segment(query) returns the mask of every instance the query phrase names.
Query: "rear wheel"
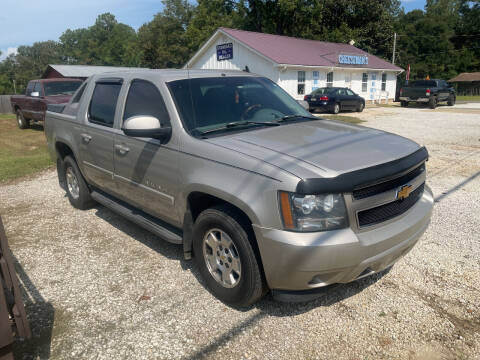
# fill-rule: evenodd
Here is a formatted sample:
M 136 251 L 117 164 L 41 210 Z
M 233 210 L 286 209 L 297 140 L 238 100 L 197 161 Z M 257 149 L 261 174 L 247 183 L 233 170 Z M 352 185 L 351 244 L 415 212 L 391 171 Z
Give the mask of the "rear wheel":
M 90 191 L 87 184 L 82 175 L 75 161 L 72 157 L 68 156 L 64 160 L 64 164 L 63 169 L 67 195 L 71 205 L 78 209 L 84 210 L 89 208 L 93 206 L 94 202 L 90 195 Z
M 204 211 L 198 216 L 193 229 L 193 243 L 195 260 L 202 277 L 205 281 L 207 287 L 212 294 L 222 301 L 229 305 L 243 307 L 252 304 L 260 299 L 266 291 L 260 268 L 256 258 L 255 253 L 249 238 L 247 225 L 236 211 L 226 206 L 218 206 Z
M 30 122 L 24 117 L 22 111 L 19 109 L 17 109 L 16 114 L 17 124 L 20 129 L 26 129 L 30 126 Z
M 401 101 L 401 107 L 408 107 L 408 102 L 406 101 Z
M 456 99 L 455 95 L 451 94 L 449 97 L 447 102 L 448 106 L 453 106 L 455 105 Z
M 337 103 L 333 105 L 331 112 L 334 114 L 338 114 L 340 111 L 340 104 Z
M 434 97 L 430 97 L 429 102 L 428 104 L 431 109 L 435 109 L 437 106 L 437 102 L 438 104 L 437 98 L 433 96 Z

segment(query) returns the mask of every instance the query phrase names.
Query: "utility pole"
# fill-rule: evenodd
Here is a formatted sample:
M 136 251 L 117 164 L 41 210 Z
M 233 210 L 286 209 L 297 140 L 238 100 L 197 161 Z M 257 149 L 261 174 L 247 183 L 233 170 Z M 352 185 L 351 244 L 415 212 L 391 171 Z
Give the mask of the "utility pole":
M 393 49 L 392 60 L 392 64 L 395 64 L 395 57 L 396 45 L 397 35 L 395 31 L 394 36 Z

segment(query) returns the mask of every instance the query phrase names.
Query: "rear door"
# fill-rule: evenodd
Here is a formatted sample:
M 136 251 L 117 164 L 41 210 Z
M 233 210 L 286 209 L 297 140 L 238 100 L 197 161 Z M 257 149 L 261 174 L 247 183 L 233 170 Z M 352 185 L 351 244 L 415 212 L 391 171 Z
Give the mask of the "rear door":
M 114 164 L 113 157 L 114 129 L 113 127 L 116 114 L 119 95 L 123 82 L 122 78 L 101 78 L 96 81 L 90 101 L 87 113 L 86 125 L 80 134 L 81 147 L 81 151 L 83 155 L 83 166 L 85 174 L 89 181 L 106 192 L 115 193 L 116 189 L 113 177 Z
M 43 108 L 43 102 L 44 104 L 43 95 L 43 87 L 41 81 L 36 81 L 33 90 L 33 92 L 38 93 L 38 96 L 32 97 L 31 98 L 31 105 L 32 118 L 35 120 L 39 121 L 43 120 L 44 111 Z
M 159 140 L 153 139 L 129 137 L 121 132 L 115 135 L 114 153 L 115 169 L 115 179 L 120 193 L 124 199 L 145 211 L 164 220 L 178 221 L 174 206 L 175 196 L 178 186 L 177 152 L 172 149 L 169 143 L 161 144 Z M 144 79 L 133 79 L 130 84 L 121 123 L 132 116 L 152 116 L 158 119 L 163 127 L 170 126 L 170 118 L 162 96 L 156 85 Z

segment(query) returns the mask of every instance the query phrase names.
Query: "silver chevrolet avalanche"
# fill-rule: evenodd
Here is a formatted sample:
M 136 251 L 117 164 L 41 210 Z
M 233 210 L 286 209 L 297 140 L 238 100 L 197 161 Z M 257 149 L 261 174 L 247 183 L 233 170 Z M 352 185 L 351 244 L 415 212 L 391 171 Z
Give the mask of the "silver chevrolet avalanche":
M 65 188 L 71 204 L 78 209 L 86 209 L 98 202 L 171 243 L 182 244 L 185 259 L 193 257 L 208 289 L 223 302 L 233 306 L 244 306 L 254 303 L 270 290 L 279 298 L 299 298 L 329 284 L 349 282 L 381 271 L 389 267 L 412 248 L 428 226 L 433 206 L 432 192 L 426 184 L 427 150 L 411 140 L 378 130 L 314 117 L 277 85 L 264 77 L 238 71 L 178 70 L 133 70 L 94 75 L 85 82 L 66 105 L 51 105 L 46 116 L 45 131 L 51 156 L 56 160 L 60 184 Z

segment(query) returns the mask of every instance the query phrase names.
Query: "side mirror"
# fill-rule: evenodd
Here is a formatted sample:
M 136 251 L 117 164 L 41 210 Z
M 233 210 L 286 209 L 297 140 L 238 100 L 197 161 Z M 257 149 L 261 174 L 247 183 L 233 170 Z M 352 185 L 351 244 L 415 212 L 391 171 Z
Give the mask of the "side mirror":
M 40 95 L 41 94 L 37 91 L 38 92 L 31 92 L 30 96 L 33 97 L 39 97 Z
M 154 138 L 159 139 L 164 141 L 169 139 L 171 135 L 171 127 L 162 127 L 160 122 L 157 118 L 150 116 L 134 116 L 125 120 L 123 124 L 122 131 L 128 136 L 146 138 Z
M 308 111 L 309 109 L 309 105 L 307 101 L 303 100 L 297 100 L 297 101 L 304 109 Z

